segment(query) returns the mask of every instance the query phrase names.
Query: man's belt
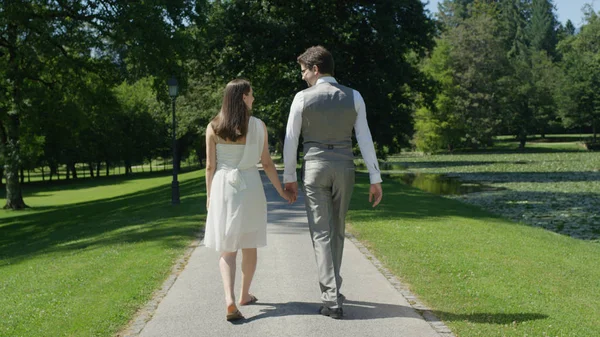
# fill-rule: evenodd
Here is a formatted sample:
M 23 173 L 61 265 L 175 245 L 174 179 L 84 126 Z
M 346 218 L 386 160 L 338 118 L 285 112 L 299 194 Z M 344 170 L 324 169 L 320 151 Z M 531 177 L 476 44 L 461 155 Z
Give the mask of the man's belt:
M 347 144 L 332 144 L 314 143 L 305 143 L 304 146 L 310 148 L 310 147 L 314 147 L 322 149 L 330 149 L 328 150 L 337 149 L 347 149 L 351 148 L 351 145 Z

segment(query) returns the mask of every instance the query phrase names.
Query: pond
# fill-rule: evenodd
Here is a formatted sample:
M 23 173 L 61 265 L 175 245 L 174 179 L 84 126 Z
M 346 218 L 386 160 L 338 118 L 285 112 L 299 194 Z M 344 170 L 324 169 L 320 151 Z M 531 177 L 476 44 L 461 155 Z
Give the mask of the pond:
M 430 193 L 441 195 L 461 195 L 478 192 L 497 190 L 499 189 L 479 183 L 467 182 L 442 174 L 418 173 L 407 173 L 407 167 L 401 164 L 385 162 L 386 163 L 380 163 L 380 167 L 382 174 L 386 174 L 391 177 L 399 179 L 404 183 Z M 356 166 L 360 169 L 366 169 L 364 165 L 360 164 Z
M 391 177 L 396 177 L 406 184 L 430 193 L 441 195 L 461 195 L 478 192 L 495 190 L 495 188 L 481 184 L 461 181 L 458 179 L 439 174 L 415 173 L 404 173 L 400 174 L 390 174 Z

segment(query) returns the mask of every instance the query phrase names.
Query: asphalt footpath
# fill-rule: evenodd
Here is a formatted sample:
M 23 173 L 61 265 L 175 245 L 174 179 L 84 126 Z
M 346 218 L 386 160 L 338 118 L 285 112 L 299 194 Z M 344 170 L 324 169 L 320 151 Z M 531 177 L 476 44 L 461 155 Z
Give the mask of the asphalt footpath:
M 320 297 L 315 259 L 307 225 L 303 195 L 299 195 L 298 201 L 290 206 L 280 197 L 261 171 L 268 203 L 268 220 L 267 247 L 258 249 L 258 266 L 250 291 L 259 299 L 256 304 L 238 307 L 247 319 L 234 323 L 227 322 L 223 288 L 218 265 L 219 254 L 205 247 L 201 241 L 188 255 L 163 288 L 165 293 L 154 298 L 154 304 L 144 309 L 123 336 L 163 337 L 180 336 L 279 336 L 392 336 L 429 337 L 452 336 L 451 332 L 440 322 L 426 315 L 413 304 L 406 292 L 399 291 L 398 285 L 390 281 L 390 275 L 384 276 L 373 257 L 364 254 L 365 249 L 353 240 L 346 240 L 341 273 L 343 278 L 342 292 L 347 298 L 344 307 L 345 318 L 338 320 L 319 315 Z M 239 296 L 241 251 L 238 255 L 238 271 L 236 277 L 236 295 Z

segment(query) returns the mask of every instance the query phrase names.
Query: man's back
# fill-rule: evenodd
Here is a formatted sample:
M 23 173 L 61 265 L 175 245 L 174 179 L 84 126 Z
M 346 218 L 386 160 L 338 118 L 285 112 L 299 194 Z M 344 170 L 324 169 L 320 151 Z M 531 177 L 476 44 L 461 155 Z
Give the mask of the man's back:
M 352 130 L 357 116 L 354 103 L 353 90 L 337 83 L 323 82 L 304 90 L 304 108 L 302 114 L 302 133 L 305 143 L 309 142 L 313 142 L 336 145 L 347 144 L 351 143 Z
M 304 99 L 304 106 L 302 112 L 302 135 L 304 139 L 305 160 L 352 160 L 352 132 L 357 116 L 354 99 L 353 89 L 344 86 L 334 82 L 322 82 L 303 91 Z

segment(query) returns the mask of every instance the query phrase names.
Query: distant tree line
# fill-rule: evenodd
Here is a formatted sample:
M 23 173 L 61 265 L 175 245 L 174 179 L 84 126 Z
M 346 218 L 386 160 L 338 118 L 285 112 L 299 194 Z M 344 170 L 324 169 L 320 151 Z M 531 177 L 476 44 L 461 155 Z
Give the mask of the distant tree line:
M 595 142 L 600 125 L 600 18 L 591 5 L 584 6 L 585 22 L 578 31 L 570 20 L 563 25 L 557 21 L 552 0 L 446 0 L 439 4 L 438 26 L 439 30 L 434 50 L 422 63 L 421 68 L 430 81 L 430 90 L 420 95 L 415 113 L 415 130 L 412 142 L 417 149 L 427 152 L 450 150 L 461 147 L 480 148 L 491 145 L 495 135 L 512 134 L 520 141 L 520 147 L 525 147 L 528 137 L 535 134 L 545 135 L 550 132 L 563 132 L 574 129 L 591 131 Z

